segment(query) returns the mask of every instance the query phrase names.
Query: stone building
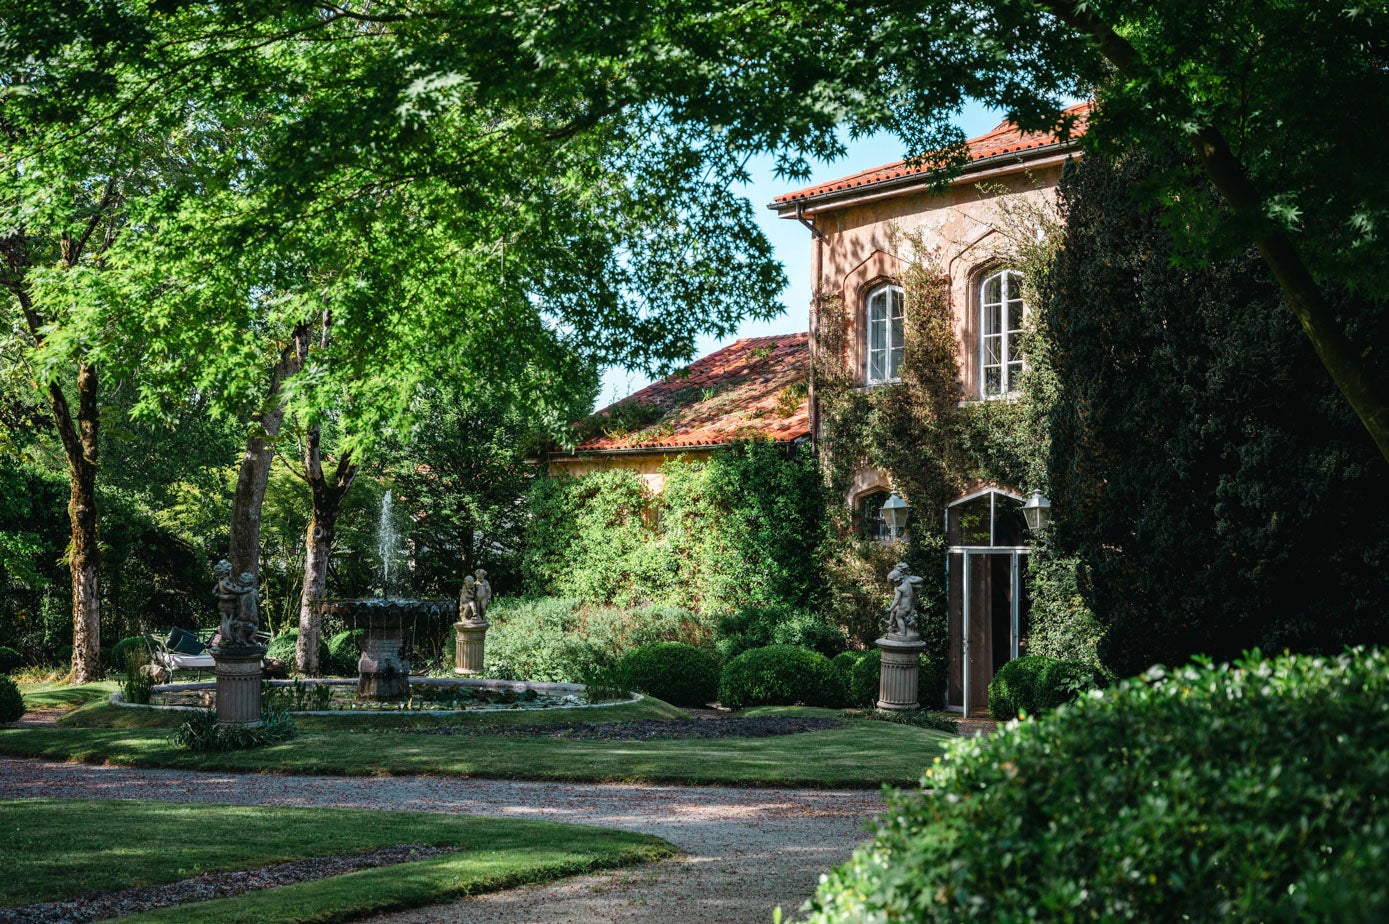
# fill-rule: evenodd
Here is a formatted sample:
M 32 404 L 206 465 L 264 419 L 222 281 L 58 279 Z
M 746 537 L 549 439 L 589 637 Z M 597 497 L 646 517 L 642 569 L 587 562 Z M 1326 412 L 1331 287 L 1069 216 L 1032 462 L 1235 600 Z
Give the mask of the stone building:
M 1070 140 L 1021 132 L 1007 122 L 968 143 L 969 165 L 943 190 L 933 187 L 930 169 L 900 162 L 782 195 L 771 206 L 782 218 L 799 221 L 811 231 L 813 291 L 842 303 L 844 330 L 833 331 L 856 387 L 871 389 L 898 381 L 907 304 L 901 280 L 909 261 L 924 247 L 948 278 L 964 401 L 1006 401 L 1015 394 L 1025 359 L 1017 343 L 1026 315 L 1019 270 L 1006 258 L 1010 248 L 1000 229 L 1014 216 L 1053 201 L 1064 161 L 1078 153 L 1075 139 L 1083 130 L 1088 104 L 1067 111 L 1077 121 Z M 987 708 L 987 685 L 997 667 L 1026 650 L 1028 606 L 1023 578 L 1029 548 L 1019 509 L 1032 486 L 976 484 L 941 511 L 915 511 L 919 524 L 943 523 L 948 540 L 949 660 L 947 706 L 969 713 Z M 893 487 L 886 473 L 868 464 L 855 472 L 844 502 L 859 511 L 869 535 L 875 531 L 874 515 Z M 818 438 L 820 423 L 812 382 L 810 426 Z M 809 330 L 827 338 L 813 307 Z

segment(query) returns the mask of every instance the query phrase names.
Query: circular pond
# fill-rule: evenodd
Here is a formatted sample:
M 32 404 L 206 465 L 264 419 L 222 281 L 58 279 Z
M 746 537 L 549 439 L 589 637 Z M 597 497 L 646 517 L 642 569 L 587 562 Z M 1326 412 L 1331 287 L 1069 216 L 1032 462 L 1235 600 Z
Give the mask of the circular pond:
M 442 715 L 478 712 L 568 709 L 599 709 L 641 700 L 641 694 L 629 694 L 627 698 L 591 701 L 586 688 L 580 684 L 490 680 L 466 678 L 411 678 L 408 697 L 397 701 L 380 701 L 358 698 L 356 679 L 265 680 L 262 704 L 296 713 L 324 715 L 409 712 Z M 119 691 L 111 696 L 112 703 L 131 708 L 183 710 L 209 708 L 215 704 L 216 682 L 206 681 L 155 685 L 150 705 L 127 704 Z

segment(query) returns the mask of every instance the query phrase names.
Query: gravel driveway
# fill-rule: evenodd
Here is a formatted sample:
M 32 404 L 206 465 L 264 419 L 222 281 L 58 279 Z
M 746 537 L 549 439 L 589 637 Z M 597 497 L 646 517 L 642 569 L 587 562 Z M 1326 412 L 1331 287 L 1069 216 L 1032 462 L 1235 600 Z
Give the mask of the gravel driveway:
M 791 916 L 814 890 L 820 874 L 841 861 L 866 837 L 865 824 L 883 808 L 879 794 L 860 791 L 744 789 L 634 785 L 573 784 L 417 777 L 365 778 L 307 777 L 131 769 L 0 758 L 0 797 L 132 798 L 262 805 L 329 806 L 519 817 L 604 826 L 660 836 L 684 851 L 685 857 L 631 869 L 574 878 L 371 919 L 378 922 L 647 922 L 767 922 L 778 904 Z

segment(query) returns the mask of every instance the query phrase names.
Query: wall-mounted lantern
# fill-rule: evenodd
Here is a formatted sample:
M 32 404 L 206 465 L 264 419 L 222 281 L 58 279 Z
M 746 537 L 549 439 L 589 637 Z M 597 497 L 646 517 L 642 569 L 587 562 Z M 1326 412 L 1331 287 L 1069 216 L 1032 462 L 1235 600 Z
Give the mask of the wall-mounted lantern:
M 896 539 L 901 538 L 906 526 L 909 513 L 911 508 L 897 492 L 893 491 L 881 507 L 881 511 L 884 521 L 891 531 L 891 538 Z
M 1049 527 L 1052 515 L 1052 504 L 1039 490 L 1034 490 L 1032 495 L 1022 508 L 1026 524 L 1032 533 L 1040 535 Z

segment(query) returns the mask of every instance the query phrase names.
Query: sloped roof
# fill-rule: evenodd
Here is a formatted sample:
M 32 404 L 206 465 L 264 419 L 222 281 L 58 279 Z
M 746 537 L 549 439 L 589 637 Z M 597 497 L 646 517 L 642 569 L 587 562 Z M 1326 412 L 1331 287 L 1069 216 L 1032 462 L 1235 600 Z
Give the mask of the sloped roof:
M 576 426 L 594 434 L 578 443 L 578 453 L 641 449 L 660 450 L 713 446 L 741 439 L 760 438 L 785 442 L 809 435 L 808 386 L 809 364 L 808 333 L 745 338 L 694 362 L 686 370 L 657 382 L 600 411 Z
M 1076 117 L 1068 141 L 1063 143 L 1054 133 L 1023 133 L 1011 122 L 1005 121 L 986 134 L 966 140 L 971 164 L 1004 155 L 1037 152 L 1045 148 L 1068 145 L 1083 135 L 1087 127 L 1091 103 L 1087 102 L 1065 109 L 1063 115 Z M 773 205 L 777 207 L 838 192 L 843 192 L 931 173 L 937 168 L 927 164 L 910 165 L 906 160 L 867 170 L 842 178 L 781 195 L 775 198 Z

